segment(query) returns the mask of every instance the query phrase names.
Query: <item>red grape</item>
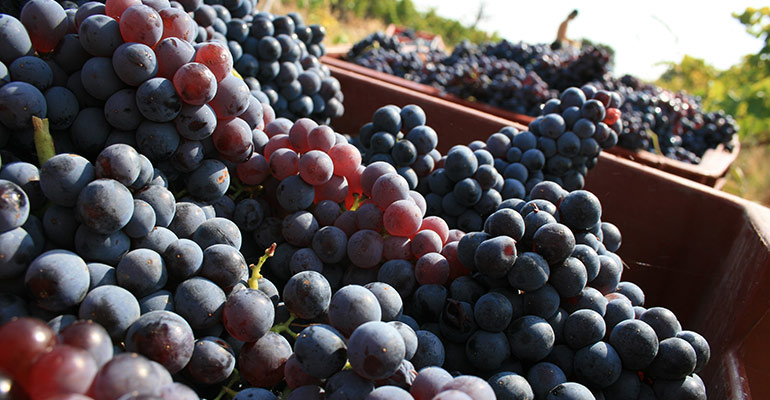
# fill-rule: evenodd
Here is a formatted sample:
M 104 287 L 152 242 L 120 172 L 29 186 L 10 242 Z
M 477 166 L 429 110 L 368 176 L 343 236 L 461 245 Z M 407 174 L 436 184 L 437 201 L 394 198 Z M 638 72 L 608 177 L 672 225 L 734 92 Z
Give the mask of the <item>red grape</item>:
M 163 26 L 161 18 L 157 11 L 150 7 L 142 4 L 128 7 L 123 13 L 119 21 L 120 32 L 125 42 L 136 42 L 144 44 L 150 47 L 154 47 L 161 38 L 163 31 Z
M 348 193 L 348 184 L 346 178 L 341 176 L 333 175 L 325 184 L 315 186 L 315 197 L 314 202 L 317 203 L 324 200 L 330 200 L 336 203 L 344 201 Z
M 464 232 L 458 229 L 450 229 L 448 233 L 448 237 L 447 238 L 446 243 L 450 243 L 455 241 L 459 241 L 465 234 Z
M 274 136 L 270 138 L 268 142 L 265 146 L 263 152 L 265 158 L 269 161 L 273 152 L 280 148 L 286 148 L 294 150 L 290 143 L 289 136 L 284 134 L 280 134 Z
M 448 243 L 442 248 L 441 253 L 445 258 L 448 261 L 450 270 L 449 277 L 449 281 L 453 281 L 455 279 L 460 276 L 470 275 L 471 271 L 461 263 L 457 254 L 459 242 L 460 241 L 452 241 Z
M 176 37 L 189 42 L 193 41 L 195 25 L 191 17 L 185 12 L 179 9 L 169 7 L 164 9 L 159 12 L 163 25 L 163 32 L 161 38 Z
M 198 47 L 195 57 L 195 61 L 206 65 L 214 74 L 218 82 L 222 81 L 225 77 L 232 74 L 233 64 L 232 56 L 228 48 L 221 44 L 216 42 L 207 42 Z
M 446 222 L 442 218 L 435 216 L 430 216 L 425 218 L 424 218 L 420 227 L 419 230 L 423 230 L 427 229 L 431 230 L 435 232 L 439 235 L 442 240 L 442 243 L 446 243 L 449 236 L 449 228 Z
M 293 122 L 286 118 L 280 117 L 282 118 L 277 118 L 266 124 L 264 131 L 270 139 L 271 137 L 278 135 L 286 135 L 288 136 L 293 126 Z M 292 146 L 295 150 L 299 150 L 298 149 L 297 149 Z
M 31 0 L 25 3 L 20 14 L 19 19 L 26 29 L 33 46 L 40 53 L 48 53 L 54 50 L 63 37 L 68 33 L 67 13 L 58 2 L 51 0 Z
M 154 49 L 156 55 L 158 66 L 158 71 L 157 76 L 169 79 L 173 79 L 175 73 L 181 66 L 192 61 L 195 54 L 195 48 L 189 43 L 181 39 L 174 37 L 170 37 L 161 40 Z
M 230 120 L 218 120 L 217 126 L 213 133 L 212 137 L 214 145 L 221 155 L 226 159 L 233 162 L 241 162 L 246 161 L 252 152 L 253 146 L 251 129 L 246 122 L 239 118 L 234 118 Z
M 410 199 L 409 192 L 409 186 L 406 179 L 395 173 L 390 173 L 380 176 L 375 182 L 372 188 L 372 198 L 380 208 L 384 210 L 391 204 L 396 201 Z
M 4 350 L 0 352 L 0 369 L 9 373 L 17 380 L 21 381 L 25 378 L 37 357 L 53 348 L 56 343 L 56 337 L 53 331 L 41 320 L 30 318 L 20 318 L 11 321 L 0 327 L 0 341 Z
M 308 133 L 307 140 L 308 145 L 311 150 L 320 150 L 328 153 L 336 143 L 336 135 L 334 131 L 330 126 L 322 125 L 313 129 Z
M 387 232 L 394 236 L 411 237 L 420 227 L 422 215 L 419 209 L 413 201 L 409 200 L 398 200 L 388 206 L 383 215 L 384 225 Z
M 361 205 L 356 211 L 356 218 L 358 229 L 366 229 L 378 232 L 382 231 L 383 227 L 383 212 L 373 203 L 366 203 Z
M 361 181 L 361 177 L 366 167 L 359 164 L 355 171 L 347 176 L 346 177 L 348 182 L 349 188 L 350 193 L 356 193 L 361 194 L 362 192 Z
M 316 150 L 313 150 L 302 155 L 299 161 L 299 173 L 301 178 L 307 183 L 313 185 L 321 185 L 329 181 L 329 180 L 333 174 L 334 166 L 330 157 L 324 152 Z
M 124 11 L 130 7 L 136 5 L 140 5 L 142 4 L 141 0 L 106 0 L 104 13 L 108 16 L 118 21 L 119 21 Z
M 266 103 L 262 103 L 263 109 L 263 118 L 264 124 L 265 126 L 261 128 L 262 130 L 266 129 L 265 127 L 269 124 L 276 119 L 275 111 L 274 110 L 271 105 L 270 105 Z
M 360 184 L 364 195 L 371 196 L 372 192 L 372 188 L 376 180 L 383 175 L 390 173 L 396 173 L 396 169 L 389 163 L 381 161 L 377 161 L 366 166 L 360 177 Z M 330 151 L 330 155 L 334 161 L 335 157 Z
M 417 260 L 414 271 L 416 280 L 420 285 L 431 284 L 435 284 L 442 285 L 447 282 L 450 274 L 450 267 L 448 262 L 445 257 L 440 254 L 435 252 L 431 252 L 424 255 Z
M 269 165 L 272 175 L 277 179 L 282 180 L 289 176 L 296 175 L 298 172 L 299 157 L 296 152 L 288 148 L 280 148 L 273 152 L 269 160 Z
M 437 233 L 431 230 L 425 230 L 423 231 L 419 231 L 412 239 L 412 254 L 417 258 L 431 252 L 440 252 L 442 248 L 441 239 Z
M 308 152 L 311 149 L 308 144 L 308 137 L 310 132 L 314 129 L 318 127 L 318 124 L 314 121 L 308 118 L 300 118 L 294 123 L 289 132 L 289 136 L 293 147 L 302 153 Z
M 34 399 L 38 398 L 43 399 L 59 394 L 67 393 L 86 394 L 98 370 L 97 364 L 87 351 L 68 345 L 57 345 L 52 350 L 41 355 L 31 367 L 25 386 L 30 397 Z
M 334 145 L 328 152 L 334 163 L 335 174 L 347 177 L 355 171 L 361 163 L 361 153 L 356 147 L 350 144 L 345 143 Z
M 247 185 L 260 185 L 270 174 L 270 169 L 267 161 L 264 156 L 258 153 L 253 153 L 250 158 L 246 161 L 237 165 L 236 172 L 238 177 L 241 182 Z
M 213 99 L 217 91 L 217 84 L 216 79 L 212 72 L 204 65 L 199 63 L 191 62 L 181 66 L 174 75 L 173 82 L 176 89 L 183 101 L 192 105 L 202 105 L 207 103 Z

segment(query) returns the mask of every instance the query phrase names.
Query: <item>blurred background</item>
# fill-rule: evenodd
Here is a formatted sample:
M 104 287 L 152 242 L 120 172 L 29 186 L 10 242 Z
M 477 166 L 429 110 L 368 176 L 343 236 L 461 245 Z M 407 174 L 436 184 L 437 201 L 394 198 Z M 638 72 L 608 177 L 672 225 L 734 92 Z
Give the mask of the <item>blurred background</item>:
M 465 39 L 477 44 L 504 39 L 514 43 L 549 44 L 555 40 L 559 26 L 573 9 L 579 10 L 578 16 L 569 22 L 566 34 L 579 45 L 596 45 L 607 49 L 613 55 L 609 72 L 617 78 L 629 75 L 672 91 L 684 91 L 698 98 L 704 111 L 722 111 L 733 116 L 740 126 L 739 137 L 741 149 L 728 174 L 723 190 L 770 206 L 770 42 L 770 7 L 753 8 L 750 2 L 742 1 L 697 3 L 655 0 L 646 2 L 616 3 L 556 0 L 545 6 L 541 3 L 494 0 L 266 0 L 258 8 L 279 14 L 295 11 L 327 27 L 327 45 L 355 43 L 373 32 L 383 31 L 391 24 L 440 35 L 449 50 Z

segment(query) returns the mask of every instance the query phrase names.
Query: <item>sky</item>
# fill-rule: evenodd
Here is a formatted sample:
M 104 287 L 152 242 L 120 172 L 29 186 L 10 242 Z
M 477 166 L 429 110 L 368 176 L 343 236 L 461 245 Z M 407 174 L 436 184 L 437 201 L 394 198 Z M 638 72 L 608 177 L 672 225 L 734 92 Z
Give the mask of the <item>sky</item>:
M 762 46 L 762 41 L 748 34 L 732 13 L 741 13 L 748 7 L 758 7 L 762 4 L 742 0 L 720 1 L 711 0 L 705 1 L 654 0 L 634 1 L 551 0 L 545 1 L 492 0 L 412 0 L 420 12 L 434 7 L 439 15 L 458 20 L 467 25 L 473 22 L 481 3 L 485 3 L 484 17 L 477 27 L 488 32 L 497 32 L 499 36 L 514 42 L 523 41 L 527 43 L 551 43 L 555 38 L 558 26 L 574 8 L 580 13 L 569 25 L 566 36 L 571 39 L 587 38 L 594 42 L 604 43 L 615 49 L 614 75 L 630 74 L 645 80 L 656 80 L 666 68 L 662 63 L 680 61 L 685 54 L 700 58 L 719 69 L 726 69 L 740 61 L 744 55 L 758 52 Z

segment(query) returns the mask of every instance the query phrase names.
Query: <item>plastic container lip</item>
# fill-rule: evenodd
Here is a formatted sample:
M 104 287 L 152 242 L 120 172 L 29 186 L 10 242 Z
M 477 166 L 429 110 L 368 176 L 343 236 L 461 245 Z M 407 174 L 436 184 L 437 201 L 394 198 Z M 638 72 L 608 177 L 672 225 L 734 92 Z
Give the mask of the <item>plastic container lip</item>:
M 700 164 L 694 165 L 643 150 L 634 151 L 617 147 L 612 148 L 608 152 L 627 159 L 681 176 L 699 183 L 719 189 L 725 184 L 725 177 L 731 165 L 737 157 L 740 148 L 739 141 L 733 140 L 733 151 L 727 151 L 724 145 L 708 150 L 704 155 Z M 515 113 L 483 103 L 470 101 L 442 91 L 436 88 L 354 64 L 343 59 L 351 47 L 350 45 L 338 45 L 327 48 L 327 54 L 321 58 L 322 62 L 328 65 L 332 65 L 386 82 L 400 86 L 459 104 L 474 109 L 526 125 L 533 120 L 531 116 Z
M 637 283 L 646 292 L 646 307 L 659 306 L 670 308 L 679 318 L 684 329 L 693 330 L 705 336 L 711 347 L 711 359 L 702 373 L 710 399 L 770 399 L 770 289 L 770 209 L 684 178 L 613 155 L 602 152 L 599 163 L 588 175 L 586 188 L 602 199 L 603 220 L 616 224 L 624 237 L 619 253 L 626 264 L 623 279 Z M 331 123 L 339 132 L 356 134 L 361 125 L 369 121 L 374 110 L 385 104 L 418 104 L 427 112 L 428 124 L 440 134 L 439 149 L 444 152 L 453 145 L 484 138 L 506 125 L 524 127 L 512 121 L 328 64 L 333 76 L 340 81 L 345 99 L 346 114 Z

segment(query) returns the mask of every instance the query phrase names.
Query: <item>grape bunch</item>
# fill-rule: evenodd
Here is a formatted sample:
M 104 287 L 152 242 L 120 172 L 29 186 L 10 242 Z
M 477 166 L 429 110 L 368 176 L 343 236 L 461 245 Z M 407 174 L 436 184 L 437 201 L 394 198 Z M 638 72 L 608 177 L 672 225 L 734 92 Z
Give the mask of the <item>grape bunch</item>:
M 644 150 L 662 153 L 664 156 L 688 163 L 698 164 L 707 150 L 716 148 L 721 145 L 732 152 L 734 135 L 739 131 L 738 123 L 730 116 L 721 111 L 715 112 L 703 112 L 699 100 L 682 92 L 674 93 L 650 84 L 643 84 L 628 75 L 618 80 L 603 82 L 603 85 L 623 94 L 624 101 L 621 107 L 623 128 L 619 136 L 618 146 L 632 150 Z
M 325 36 L 325 28 L 317 24 L 305 25 L 301 16 L 297 12 L 284 16 L 275 16 L 268 13 L 259 13 L 250 18 L 232 19 L 224 18 L 228 28 L 227 33 L 228 44 L 233 56 L 235 68 L 245 79 L 250 88 L 261 101 L 272 105 L 278 116 L 294 120 L 307 117 L 322 123 L 328 123 L 330 119 L 340 117 L 344 110 L 342 103 L 343 98 L 339 83 L 318 60 L 326 52 L 322 42 Z M 205 10 L 214 6 L 202 5 Z
M 441 157 L 436 147 L 438 143 L 438 135 L 431 127 L 426 125 L 426 116 L 424 110 L 417 105 L 411 104 L 401 108 L 394 105 L 388 105 L 380 108 L 373 113 L 372 121 L 362 126 L 357 136 L 353 139 L 353 143 L 360 148 L 363 154 L 363 163 L 367 164 L 379 161 L 384 161 L 396 167 L 399 174 L 406 179 L 411 190 L 415 190 L 421 179 L 430 174 Z

